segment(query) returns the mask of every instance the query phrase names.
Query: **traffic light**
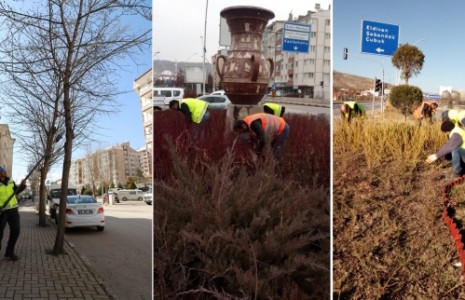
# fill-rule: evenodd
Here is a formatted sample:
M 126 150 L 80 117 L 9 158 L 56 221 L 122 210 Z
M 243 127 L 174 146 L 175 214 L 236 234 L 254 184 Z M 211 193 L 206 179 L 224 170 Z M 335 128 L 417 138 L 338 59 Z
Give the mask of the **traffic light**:
M 382 91 L 382 83 L 380 79 L 375 78 L 375 92 L 378 92 Z
M 347 60 L 348 56 L 348 48 L 344 48 L 343 55 L 343 59 L 346 60 Z
M 324 87 L 322 86 L 324 86 L 324 81 L 320 81 L 320 86 Z

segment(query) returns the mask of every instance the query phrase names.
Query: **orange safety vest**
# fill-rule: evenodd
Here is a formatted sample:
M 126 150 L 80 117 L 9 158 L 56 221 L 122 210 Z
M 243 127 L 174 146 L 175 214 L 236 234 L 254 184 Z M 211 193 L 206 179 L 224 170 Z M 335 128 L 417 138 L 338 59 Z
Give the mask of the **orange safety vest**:
M 262 120 L 261 121 L 262 127 L 266 134 L 271 134 L 275 137 L 279 136 L 283 131 L 285 127 L 286 123 L 284 119 L 270 114 L 262 113 L 258 113 L 247 116 L 243 119 L 247 123 L 250 133 L 256 138 L 256 134 L 250 128 L 252 122 L 258 119 Z

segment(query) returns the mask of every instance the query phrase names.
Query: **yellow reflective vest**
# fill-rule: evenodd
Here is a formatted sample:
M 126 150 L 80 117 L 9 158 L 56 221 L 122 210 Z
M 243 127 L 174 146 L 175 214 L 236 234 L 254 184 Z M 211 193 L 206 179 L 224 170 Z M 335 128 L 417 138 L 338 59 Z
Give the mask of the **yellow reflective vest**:
M 208 107 L 208 102 L 199 99 L 191 98 L 185 98 L 187 99 L 183 99 L 180 105 L 185 104 L 188 106 L 190 113 L 191 111 L 191 116 L 192 122 L 199 123 L 200 123 Z
M 281 114 L 281 112 L 282 106 L 278 104 L 272 103 L 265 103 L 264 106 L 266 106 L 270 108 L 272 111 L 273 109 L 274 115 L 279 117 Z
M 10 178 L 6 186 L 4 184 L 0 182 L 0 207 L 2 207 L 10 196 L 14 193 L 14 181 Z M 18 202 L 16 198 L 16 196 L 13 196 L 5 208 L 4 207 L 5 210 L 14 208 L 18 207 Z
M 465 118 L 465 110 L 462 110 L 452 109 L 448 111 L 448 116 L 449 120 L 453 122 L 453 123 L 457 125 L 457 124 L 461 122 L 461 120 Z

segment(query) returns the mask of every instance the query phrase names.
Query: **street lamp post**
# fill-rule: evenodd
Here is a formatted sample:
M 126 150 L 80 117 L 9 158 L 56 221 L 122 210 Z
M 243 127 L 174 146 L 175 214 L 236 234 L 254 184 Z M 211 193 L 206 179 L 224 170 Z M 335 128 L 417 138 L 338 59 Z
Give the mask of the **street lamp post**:
M 205 64 L 206 46 L 206 36 L 207 20 L 208 4 L 208 0 L 206 0 L 205 20 L 204 32 L 203 39 L 203 95 L 205 95 L 205 90 L 206 72 Z

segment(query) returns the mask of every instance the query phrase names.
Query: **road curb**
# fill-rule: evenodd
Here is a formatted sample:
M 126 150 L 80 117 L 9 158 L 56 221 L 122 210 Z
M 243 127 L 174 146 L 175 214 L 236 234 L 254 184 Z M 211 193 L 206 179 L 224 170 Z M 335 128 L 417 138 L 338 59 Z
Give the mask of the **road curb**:
M 83 264 L 88 270 L 95 278 L 97 282 L 102 288 L 110 299 L 117 300 L 119 300 L 105 284 L 105 282 L 102 276 L 92 267 L 90 263 L 85 256 L 81 255 L 76 248 L 76 246 L 71 242 L 67 240 L 66 236 L 65 234 L 64 241 L 74 253 L 80 259 Z M 46 216 L 47 218 L 47 222 L 52 226 L 57 229 L 57 226 L 53 220 L 48 216 Z

